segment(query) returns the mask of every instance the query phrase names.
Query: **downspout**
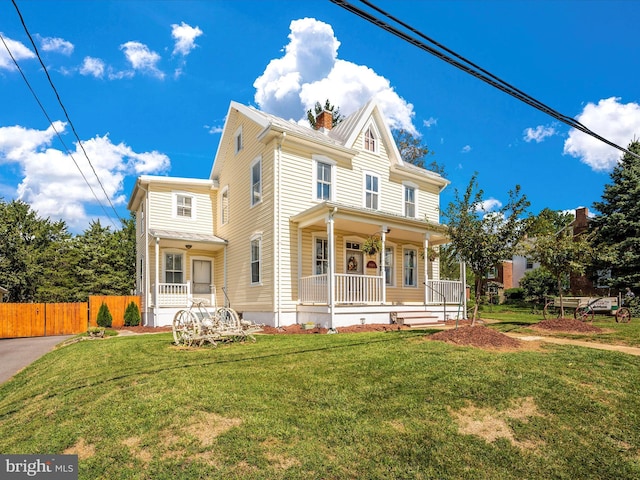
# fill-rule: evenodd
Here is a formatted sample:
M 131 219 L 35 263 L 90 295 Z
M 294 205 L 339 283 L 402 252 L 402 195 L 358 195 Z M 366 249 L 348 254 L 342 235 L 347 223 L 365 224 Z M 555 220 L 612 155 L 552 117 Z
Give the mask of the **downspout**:
M 277 155 L 274 164 L 274 176 L 276 180 L 276 190 L 275 194 L 276 198 L 274 205 L 275 213 L 274 211 L 275 223 L 274 234 L 275 246 L 275 261 L 274 270 L 275 280 L 274 285 L 276 301 L 276 327 L 281 327 L 282 295 L 281 261 L 282 255 L 282 242 L 280 238 L 281 232 L 281 219 L 282 205 L 281 201 L 282 197 L 281 192 L 282 185 L 281 164 L 282 145 L 286 137 L 286 132 L 282 132 L 279 143 L 277 145 Z
M 385 271 L 386 263 L 386 242 L 387 226 L 382 224 L 381 229 L 381 242 L 380 271 L 382 278 L 382 305 L 386 304 L 386 269 Z
M 142 283 L 142 290 L 146 298 L 144 305 L 144 320 L 143 325 L 148 327 L 149 306 L 151 299 L 151 292 L 149 287 L 150 283 L 149 254 L 149 194 L 148 190 L 144 188 L 139 180 L 139 188 L 146 193 L 145 194 L 143 208 L 145 213 L 143 222 L 144 234 L 144 255 L 142 255 L 143 263 L 143 270 L 142 274 L 143 278 Z M 136 251 L 136 273 L 137 271 L 138 256 Z M 136 238 L 136 248 L 137 250 L 138 242 Z

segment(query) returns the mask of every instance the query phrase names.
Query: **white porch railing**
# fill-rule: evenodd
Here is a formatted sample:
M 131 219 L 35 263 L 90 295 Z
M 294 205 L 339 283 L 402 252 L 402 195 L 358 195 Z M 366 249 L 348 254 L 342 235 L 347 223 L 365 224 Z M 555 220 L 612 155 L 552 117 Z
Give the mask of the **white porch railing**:
M 161 283 L 158 284 L 157 297 L 155 300 L 155 304 L 157 307 L 188 306 L 189 299 L 191 298 L 191 292 L 190 283 L 180 284 Z
M 459 303 L 462 298 L 463 292 L 463 287 L 462 282 L 458 281 L 444 280 L 427 280 L 427 303 L 441 304 L 446 303 L 450 304 L 455 303 Z
M 315 275 L 302 278 L 299 283 L 300 299 L 301 303 L 308 304 L 328 304 L 328 292 L 327 288 L 328 276 L 326 273 L 321 275 Z
M 381 276 L 355 275 L 345 274 L 335 274 L 336 284 L 336 303 L 378 304 L 382 303 L 383 295 L 383 284 L 384 278 Z
M 376 276 L 341 274 L 335 274 L 335 303 L 382 304 L 383 294 L 383 284 L 384 278 L 381 276 Z M 304 304 L 328 304 L 328 278 L 327 274 L 305 277 L 300 280 L 300 301 Z

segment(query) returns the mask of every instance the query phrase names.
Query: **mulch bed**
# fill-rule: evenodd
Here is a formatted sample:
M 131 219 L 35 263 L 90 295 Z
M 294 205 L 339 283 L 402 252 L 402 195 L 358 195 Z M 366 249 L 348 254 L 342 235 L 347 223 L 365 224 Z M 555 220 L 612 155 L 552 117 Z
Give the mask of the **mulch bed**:
M 574 319 L 568 318 L 561 318 L 557 319 L 544 320 L 533 326 L 535 328 L 546 331 L 556 331 L 576 333 L 600 333 L 604 330 L 591 324 Z

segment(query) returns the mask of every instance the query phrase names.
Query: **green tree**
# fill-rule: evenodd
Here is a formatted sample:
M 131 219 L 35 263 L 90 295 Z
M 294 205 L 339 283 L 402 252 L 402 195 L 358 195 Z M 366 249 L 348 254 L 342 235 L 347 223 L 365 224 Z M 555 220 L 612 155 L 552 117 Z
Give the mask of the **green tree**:
M 328 98 L 325 102 L 324 107 L 320 102 L 316 102 L 313 111 L 310 108 L 307 112 L 307 118 L 311 126 L 314 128 L 316 127 L 316 119 L 319 114 L 324 110 L 328 111 L 332 113 L 332 127 L 334 127 L 342 121 L 344 117 L 340 112 L 339 107 L 334 107 L 330 102 Z
M 555 277 L 550 272 L 544 268 L 540 267 L 525 273 L 525 274 L 519 283 L 524 292 L 525 300 L 533 302 L 537 304 L 544 304 L 546 297 L 552 292 L 556 291 L 557 285 Z
M 593 233 L 594 244 L 600 255 L 600 259 L 594 267 L 602 269 L 610 269 L 611 276 L 608 282 L 615 289 L 623 291 L 627 286 L 635 290 L 640 289 L 640 159 L 625 152 L 618 164 L 614 168 L 611 174 L 611 183 L 605 186 L 601 201 L 594 203 L 594 207 L 599 213 L 590 223 L 590 228 Z M 630 143 L 628 150 L 640 156 L 640 141 L 635 140 Z
M 404 129 L 397 129 L 392 132 L 398 150 L 403 161 L 434 172 L 445 177 L 445 171 L 444 166 L 440 165 L 434 160 L 427 164 L 426 161 L 428 156 L 434 155 L 434 152 L 425 144 L 421 141 L 419 137 Z
M 29 205 L 19 200 L 15 200 L 8 203 L 0 198 L 0 281 L 9 292 L 7 301 L 14 302 L 28 302 L 39 301 L 43 299 L 42 293 L 47 283 L 55 282 L 49 275 L 55 267 L 56 252 L 71 238 L 63 221 L 54 222 L 41 218 L 33 211 Z
M 565 228 L 556 233 L 552 233 L 545 235 L 539 235 L 528 246 L 529 256 L 536 261 L 554 277 L 560 301 L 560 315 L 564 318 L 563 291 L 563 284 L 570 274 L 583 274 L 587 265 L 591 262 L 592 256 L 591 246 L 586 235 L 574 236 L 572 228 Z
M 499 211 L 482 214 L 483 196 L 484 192 L 478 188 L 476 173 L 471 179 L 462 198 L 456 188 L 454 201 L 449 204 L 444 214 L 448 224 L 448 232 L 453 253 L 470 267 L 474 275 L 476 300 L 481 299 L 482 280 L 489 269 L 496 266 L 503 260 L 512 258 L 518 244 L 526 232 L 526 222 L 520 218 L 524 213 L 529 204 L 525 195 L 521 194 L 519 184 L 509 194 L 509 200 Z M 478 308 L 478 301 L 476 301 L 471 325 L 475 324 Z
M 573 214 L 565 212 L 552 210 L 548 208 L 543 208 L 537 215 L 531 216 L 528 220 L 527 235 L 530 237 L 536 237 L 537 235 L 541 235 L 555 233 L 568 226 L 572 222 L 574 218 Z
M 107 305 L 104 303 L 102 303 L 99 309 L 97 316 L 96 322 L 99 327 L 108 328 L 112 327 L 112 316 Z

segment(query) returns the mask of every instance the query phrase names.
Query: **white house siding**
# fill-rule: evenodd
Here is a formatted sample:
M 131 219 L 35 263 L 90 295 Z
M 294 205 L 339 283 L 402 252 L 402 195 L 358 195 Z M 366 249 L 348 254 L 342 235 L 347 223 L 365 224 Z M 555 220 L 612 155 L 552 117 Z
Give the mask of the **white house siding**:
M 268 312 L 274 310 L 273 288 L 272 284 L 273 274 L 273 153 L 261 143 L 255 140 L 261 130 L 258 126 L 233 110 L 231 118 L 227 120 L 227 131 L 232 133 L 231 140 L 222 145 L 217 158 L 225 161 L 218 180 L 220 192 L 228 185 L 229 205 L 229 221 L 223 225 L 218 222 L 218 230 L 215 234 L 229 241 L 227 248 L 227 291 L 233 308 L 241 313 L 247 318 L 252 319 L 252 312 Z M 250 246 L 251 238 L 255 235 L 261 235 L 261 285 L 251 285 Z M 262 202 L 251 207 L 251 164 L 258 156 L 262 156 Z M 243 147 L 237 154 L 235 150 L 235 133 L 242 125 Z
M 214 234 L 213 221 L 214 202 L 213 193 L 209 188 L 186 187 L 185 185 L 169 185 L 165 184 L 157 185 L 150 184 L 149 189 L 149 228 L 174 231 L 181 231 L 191 233 L 198 233 L 210 235 Z M 185 193 L 195 196 L 195 207 L 192 218 L 177 217 L 174 213 L 173 200 L 175 193 Z

